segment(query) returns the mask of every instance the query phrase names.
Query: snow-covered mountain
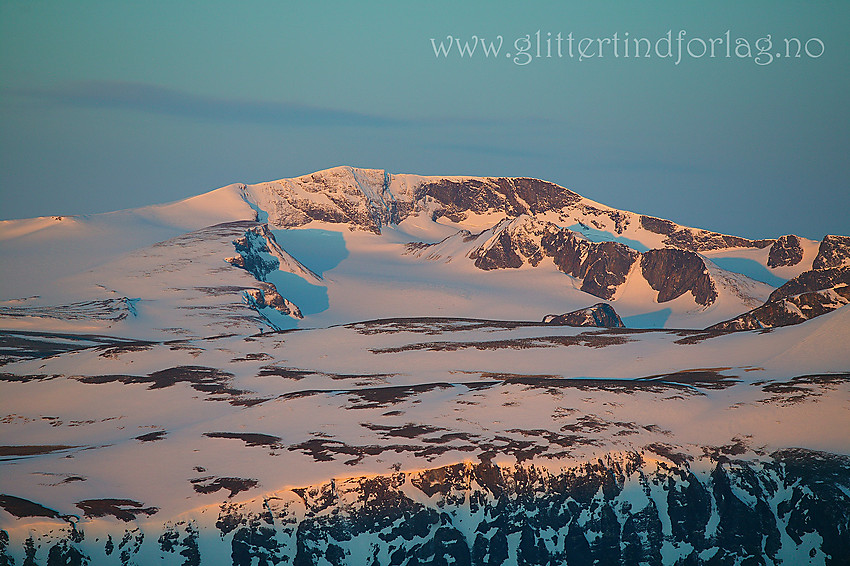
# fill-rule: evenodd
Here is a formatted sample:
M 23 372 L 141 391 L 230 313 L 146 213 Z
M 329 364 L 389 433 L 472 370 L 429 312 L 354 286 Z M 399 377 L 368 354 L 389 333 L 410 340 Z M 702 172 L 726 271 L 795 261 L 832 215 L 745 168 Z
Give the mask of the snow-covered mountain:
M 85 331 L 143 338 L 186 335 L 205 336 L 216 323 L 232 328 L 308 328 L 390 316 L 450 316 L 539 321 L 544 315 L 581 309 L 602 299 L 610 302 L 628 327 L 705 328 L 760 307 L 778 287 L 812 269 L 816 261 L 849 262 L 850 252 L 839 236 L 820 243 L 789 235 L 773 240 L 751 240 L 681 226 L 669 221 L 607 207 L 554 184 L 534 179 L 439 177 L 388 174 L 383 171 L 340 167 L 297 178 L 255 185 L 232 185 L 178 203 L 86 217 L 61 217 L 3 222 L 0 226 L 0 254 L 9 268 L 0 288 L 0 317 L 6 327 Z M 134 306 L 131 317 L 102 308 L 90 317 L 50 317 L 57 309 L 76 313 L 91 303 Z
M 553 183 L 525 178 L 426 177 L 342 167 L 254 186 L 235 184 L 178 203 L 83 217 L 55 217 L 0 222 L 0 506 L 0 564 L 846 564 L 850 542 L 850 352 L 849 237 L 828 235 L 821 243 L 790 235 L 761 241 L 719 234 L 601 205 Z

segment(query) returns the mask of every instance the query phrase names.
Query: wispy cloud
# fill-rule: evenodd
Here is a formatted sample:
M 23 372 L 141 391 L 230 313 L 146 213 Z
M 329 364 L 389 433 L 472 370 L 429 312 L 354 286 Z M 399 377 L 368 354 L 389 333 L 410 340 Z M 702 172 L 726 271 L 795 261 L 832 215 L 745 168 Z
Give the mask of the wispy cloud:
M 111 81 L 85 81 L 60 84 L 45 88 L 19 88 L 6 90 L 10 94 L 88 108 L 109 108 L 130 110 L 190 118 L 219 121 L 257 123 L 292 126 L 347 126 L 380 128 L 384 127 L 410 125 L 408 121 L 350 111 L 333 109 L 288 102 L 269 102 L 231 98 L 221 98 L 184 92 L 160 86 L 140 83 Z
M 480 117 L 454 116 L 411 118 L 397 118 L 290 102 L 264 101 L 236 98 L 223 98 L 186 92 L 166 87 L 144 83 L 116 81 L 75 81 L 40 87 L 0 87 L 0 93 L 26 99 L 47 101 L 52 103 L 85 108 L 120 109 L 211 121 L 253 123 L 283 126 L 354 127 L 386 128 L 390 127 L 449 128 L 454 131 L 458 128 L 496 128 L 515 127 L 538 128 L 553 125 L 557 120 L 522 117 Z

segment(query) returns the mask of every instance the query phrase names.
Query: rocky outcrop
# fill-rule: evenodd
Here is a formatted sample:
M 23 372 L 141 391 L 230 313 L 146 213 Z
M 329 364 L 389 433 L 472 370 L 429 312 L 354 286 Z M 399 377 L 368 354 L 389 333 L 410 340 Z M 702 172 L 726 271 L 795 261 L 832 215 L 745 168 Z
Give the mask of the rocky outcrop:
M 272 308 L 284 315 L 299 319 L 303 318 L 301 311 L 295 304 L 281 296 L 273 284 L 265 282 L 260 282 L 261 289 L 249 289 L 245 291 L 246 301 L 254 308 L 259 310 L 268 307 Z
M 850 287 L 844 287 L 838 290 L 827 290 L 802 294 L 772 302 L 768 302 L 759 307 L 730 320 L 711 326 L 708 330 L 750 330 L 785 326 L 802 323 L 810 319 L 825 314 L 850 303 Z
M 476 251 L 475 255 L 471 257 L 474 261 L 476 267 L 483 270 L 488 270 L 510 268 L 520 268 L 524 263 L 523 259 L 514 251 L 513 243 L 508 232 L 501 232 L 488 248 Z
M 777 239 L 770 248 L 767 265 L 772 268 L 797 265 L 803 259 L 803 250 L 800 238 L 795 235 L 784 235 Z
M 655 217 L 645 215 L 641 215 L 639 219 L 642 228 L 653 233 L 664 235 L 669 235 L 675 232 L 679 228 L 678 225 L 671 221 Z
M 545 324 L 562 326 L 585 327 L 622 328 L 624 325 L 621 319 L 612 306 L 606 303 L 598 303 L 592 306 L 560 315 L 548 315 L 541 321 Z
M 850 236 L 844 236 L 826 235 L 819 245 L 818 253 L 813 263 L 813 269 L 820 269 L 844 266 L 850 266 Z
M 641 268 L 643 276 L 652 288 L 658 292 L 657 302 L 662 303 L 675 299 L 690 291 L 698 304 L 705 306 L 712 304 L 717 297 L 717 292 L 702 258 L 694 252 L 675 248 L 652 249 L 641 255 Z
M 769 246 L 775 241 L 770 239 L 752 240 L 735 236 L 726 235 L 706 230 L 682 227 L 670 221 L 641 214 L 640 219 L 641 227 L 651 232 L 667 236 L 662 242 L 666 245 L 696 252 L 739 247 L 746 248 L 764 248 Z
M 243 236 L 232 241 L 238 256 L 225 258 L 226 262 L 250 272 L 259 281 L 266 281 L 267 276 L 271 273 L 279 270 L 296 274 L 312 282 L 320 282 L 322 278 L 302 264 L 278 245 L 273 233 L 265 223 L 248 229 Z
M 483 245 L 473 250 L 469 256 L 480 269 L 518 268 L 527 263 L 536 267 L 544 257 L 551 258 L 559 270 L 581 281 L 580 290 L 610 301 L 627 278 L 634 263 L 640 259 L 644 277 L 658 293 L 658 303 L 674 299 L 690 291 L 698 304 L 709 306 L 717 297 L 717 292 L 702 258 L 694 252 L 672 248 L 651 250 L 642 254 L 619 242 L 591 242 L 579 234 L 551 223 L 537 221 L 532 217 L 524 216 L 512 221 L 505 220 L 494 229 L 495 234 Z M 466 234 L 466 238 L 476 238 Z
M 541 246 L 541 240 L 547 235 L 560 229 L 556 225 L 546 222 L 540 222 L 527 215 L 522 215 L 515 219 L 505 219 L 491 229 L 492 235 L 482 244 L 474 248 L 468 253 L 468 257 L 473 260 L 476 267 L 483 270 L 488 270 L 510 268 L 518 268 L 527 263 L 532 266 L 537 266 L 542 260 L 545 252 Z M 473 242 L 490 232 L 486 231 L 480 234 L 474 235 L 464 231 L 461 235 L 464 241 Z
M 773 292 L 764 304 L 733 319 L 713 325 L 710 329 L 719 330 L 747 330 L 794 325 L 825 314 L 850 303 L 850 266 L 810 270 L 789 281 Z

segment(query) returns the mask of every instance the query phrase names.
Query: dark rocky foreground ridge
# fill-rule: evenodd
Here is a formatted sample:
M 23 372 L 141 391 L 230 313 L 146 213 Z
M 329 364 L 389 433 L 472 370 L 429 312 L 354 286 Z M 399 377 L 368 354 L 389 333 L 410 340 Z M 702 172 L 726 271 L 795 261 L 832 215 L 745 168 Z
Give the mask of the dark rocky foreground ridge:
M 139 524 L 127 519 L 123 531 L 99 539 L 77 527 L 72 518 L 54 519 L 54 529 L 19 541 L 0 530 L 0 564 L 200 564 L 383 565 L 443 564 L 476 565 L 708 564 L 713 565 L 823 563 L 827 565 L 850 564 L 850 458 L 802 449 L 781 450 L 754 460 L 735 459 L 747 449 L 737 445 L 704 449 L 705 456 L 695 459 L 663 444 L 641 451 L 615 454 L 556 472 L 532 466 L 499 466 L 487 461 L 459 464 L 423 471 L 331 481 L 321 485 L 273 493 L 256 500 L 223 503 L 214 518 L 198 514 L 157 526 L 152 520 Z M 51 515 L 20 505 L 13 508 L 19 514 Z

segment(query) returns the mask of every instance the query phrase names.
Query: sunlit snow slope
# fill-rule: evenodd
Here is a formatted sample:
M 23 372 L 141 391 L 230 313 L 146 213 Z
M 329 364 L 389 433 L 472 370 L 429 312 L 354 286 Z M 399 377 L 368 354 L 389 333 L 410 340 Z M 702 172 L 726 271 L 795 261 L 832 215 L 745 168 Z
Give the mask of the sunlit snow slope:
M 5 221 L 0 229 L 0 564 L 332 564 L 488 564 L 847 564 L 850 537 L 850 237 L 831 235 L 816 243 L 790 234 L 760 241 L 719 234 L 601 205 L 555 184 L 528 178 L 427 177 L 342 167 L 254 186 L 235 184 L 177 203 L 99 215 Z

